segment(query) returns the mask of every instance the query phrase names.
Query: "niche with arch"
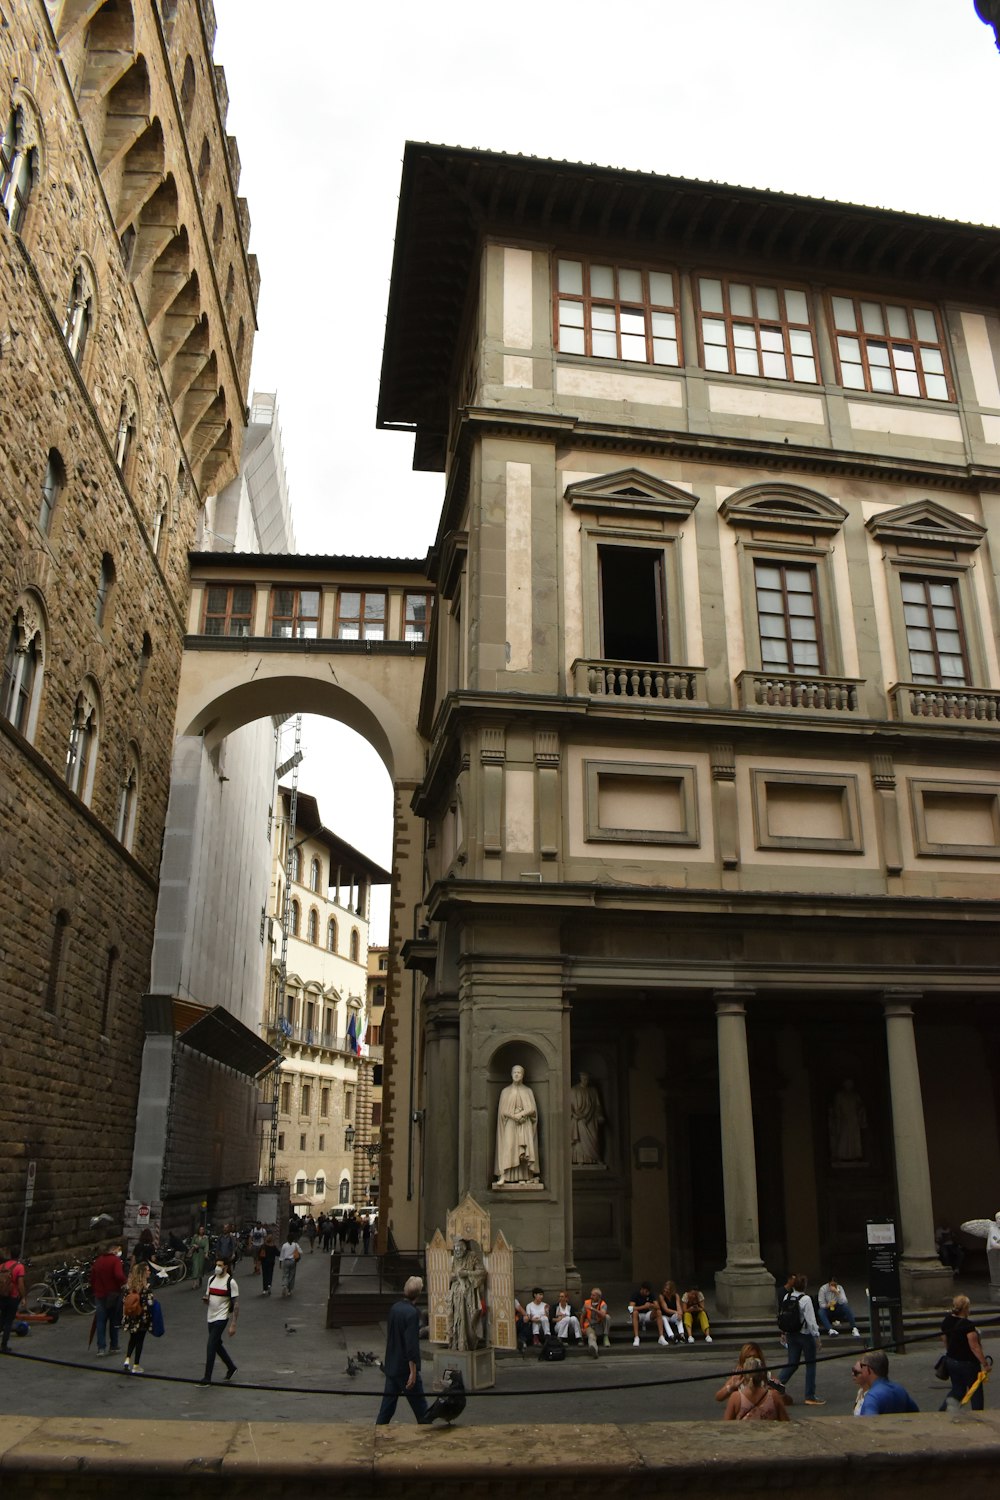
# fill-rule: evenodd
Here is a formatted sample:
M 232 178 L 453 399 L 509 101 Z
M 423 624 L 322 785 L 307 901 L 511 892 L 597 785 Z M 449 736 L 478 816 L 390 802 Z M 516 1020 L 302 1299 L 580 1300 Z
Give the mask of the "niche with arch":
M 501 1092 L 511 1083 L 512 1068 L 519 1064 L 524 1070 L 524 1082 L 534 1094 L 537 1111 L 536 1131 L 541 1181 L 546 1188 L 551 1173 L 549 1141 L 553 1092 L 551 1087 L 552 1069 L 544 1054 L 537 1046 L 524 1040 L 511 1040 L 500 1045 L 490 1058 L 486 1072 L 488 1105 L 486 1114 L 488 1133 L 485 1149 L 487 1183 L 492 1184 L 496 1177 L 496 1140 L 498 1109 Z

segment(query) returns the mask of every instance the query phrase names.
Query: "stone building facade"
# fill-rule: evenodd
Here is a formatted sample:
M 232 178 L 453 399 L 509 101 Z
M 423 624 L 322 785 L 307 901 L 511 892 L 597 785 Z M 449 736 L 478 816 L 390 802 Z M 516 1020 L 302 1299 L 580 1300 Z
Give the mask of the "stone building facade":
M 237 473 L 258 286 L 245 202 L 238 198 L 239 154 L 225 132 L 226 80 L 212 58 L 214 22 L 210 0 L 22 1 L 5 11 L 0 37 L 0 403 L 5 438 L 0 446 L 0 595 L 5 655 L 0 722 L 0 852 L 4 943 L 2 1099 L 7 1150 L 0 1172 L 0 1221 L 19 1222 L 28 1160 L 37 1162 L 37 1184 L 28 1229 L 31 1254 L 89 1242 L 88 1218 L 102 1208 L 115 1213 L 126 1198 L 142 1037 L 139 998 L 147 987 L 188 584 L 187 559 L 203 497 Z
M 369 1021 L 367 984 L 370 901 L 372 885 L 388 883 L 391 875 L 323 826 L 315 797 L 298 792 L 294 830 L 289 824 L 290 790 L 280 788 L 270 897 L 270 958 L 263 1020 L 266 1040 L 283 1054 L 278 1084 L 274 1181 L 288 1181 L 293 1205 L 317 1215 L 340 1204 L 367 1203 L 368 1165 L 365 1150 L 370 1138 L 372 1067 L 365 1042 Z M 282 919 L 287 901 L 289 922 L 284 981 L 281 968 Z
M 954 1222 L 990 1209 L 1000 1166 L 1000 1015 L 996 937 L 1000 880 L 998 553 L 1000 546 L 1000 232 L 760 191 L 413 144 L 405 153 L 378 422 L 415 433 L 414 466 L 445 473 L 444 503 L 430 570 L 438 589 L 420 722 L 431 752 L 413 807 L 426 821 L 426 927 L 403 951 L 420 975 L 421 1107 L 404 1121 L 395 1069 L 387 1080 L 387 1114 L 420 1159 L 424 1227 L 430 1232 L 467 1190 L 484 1203 L 517 1252 L 521 1285 L 589 1285 L 591 1278 L 713 1278 L 722 1310 L 766 1312 L 789 1265 L 813 1276 L 864 1266 L 866 1220 L 888 1215 L 899 1225 L 907 1296 L 934 1301 L 949 1285 L 933 1249 L 935 1214 Z M 537 1100 L 540 1183 L 495 1185 L 497 1101 L 519 1063 Z

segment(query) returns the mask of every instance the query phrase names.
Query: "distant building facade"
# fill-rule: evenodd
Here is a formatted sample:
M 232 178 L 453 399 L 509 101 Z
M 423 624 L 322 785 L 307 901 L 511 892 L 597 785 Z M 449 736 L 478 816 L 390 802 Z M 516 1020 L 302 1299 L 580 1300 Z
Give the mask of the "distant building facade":
M 5 965 L 0 1007 L 7 1044 L 1 1064 L 7 1150 L 0 1168 L 0 1218 L 19 1221 L 28 1161 L 38 1162 L 28 1233 L 31 1254 L 90 1243 L 89 1218 L 103 1208 L 117 1214 L 127 1194 L 152 940 L 188 591 L 187 556 L 205 497 L 237 474 L 258 284 L 235 142 L 227 134 L 224 72 L 213 62 L 214 20 L 210 2 L 19 0 L 0 26 L 0 452 L 0 607 L 5 655 L 0 703 L 0 847 Z
M 290 789 L 280 788 L 269 910 L 270 956 L 265 1016 L 266 1039 L 283 1053 L 276 1100 L 275 1181 L 288 1181 L 293 1205 L 317 1215 L 338 1205 L 368 1202 L 367 1154 L 372 1108 L 372 1063 L 368 1053 L 369 1003 L 367 988 L 369 915 L 372 884 L 389 882 L 390 875 L 323 826 L 315 797 L 297 793 L 295 826 L 289 827 Z M 288 903 L 288 936 L 283 987 L 281 965 L 282 917 Z
M 393 1141 L 389 1210 L 405 1203 L 406 1148 L 417 1159 L 426 1232 L 469 1190 L 518 1249 L 522 1284 L 588 1286 L 595 1277 L 711 1278 L 727 1313 L 770 1311 L 775 1276 L 864 1261 L 866 1219 L 896 1219 L 907 1297 L 939 1301 L 951 1277 L 936 1259 L 933 1229 L 988 1201 L 1000 1169 L 1000 1017 L 996 932 L 1000 893 L 1000 812 L 997 554 L 1000 547 L 1000 231 L 783 195 L 518 157 L 409 145 L 405 156 L 378 421 L 415 432 L 414 466 L 445 472 L 445 498 L 430 571 L 437 590 L 421 716 L 430 756 L 413 808 L 425 820 L 426 924 L 402 950 L 419 979 L 420 1108 L 408 1107 L 406 1061 L 390 1048 L 385 1104 Z M 538 1103 L 538 1181 L 497 1183 L 497 1110 L 518 1063 Z M 578 1115 L 597 1121 L 580 1160 Z

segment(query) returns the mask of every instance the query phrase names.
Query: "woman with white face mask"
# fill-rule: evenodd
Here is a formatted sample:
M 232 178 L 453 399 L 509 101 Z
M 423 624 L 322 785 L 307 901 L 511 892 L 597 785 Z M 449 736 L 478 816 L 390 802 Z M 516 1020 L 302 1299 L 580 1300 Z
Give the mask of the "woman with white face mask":
M 239 1288 L 231 1274 L 229 1262 L 219 1256 L 202 1301 L 207 1304 L 207 1318 L 208 1336 L 205 1373 L 199 1384 L 205 1386 L 211 1384 L 215 1359 L 217 1354 L 226 1367 L 226 1381 L 231 1380 L 237 1369 L 223 1343 L 223 1337 L 228 1327 L 229 1337 L 235 1336 L 237 1328 Z

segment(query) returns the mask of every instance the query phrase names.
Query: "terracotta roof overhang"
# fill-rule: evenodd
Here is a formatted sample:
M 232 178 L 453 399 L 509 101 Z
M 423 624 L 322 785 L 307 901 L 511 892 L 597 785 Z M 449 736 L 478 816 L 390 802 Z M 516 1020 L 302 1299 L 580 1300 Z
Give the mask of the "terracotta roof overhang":
M 831 282 L 896 295 L 994 305 L 1000 302 L 1000 229 L 768 191 L 567 162 L 408 142 L 405 146 L 377 419 L 379 428 L 402 428 L 416 433 L 414 468 L 443 469 L 449 418 L 449 395 L 461 330 L 483 241 L 491 236 L 570 249 L 599 245 L 603 253 Z

